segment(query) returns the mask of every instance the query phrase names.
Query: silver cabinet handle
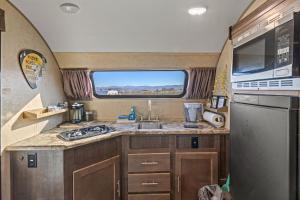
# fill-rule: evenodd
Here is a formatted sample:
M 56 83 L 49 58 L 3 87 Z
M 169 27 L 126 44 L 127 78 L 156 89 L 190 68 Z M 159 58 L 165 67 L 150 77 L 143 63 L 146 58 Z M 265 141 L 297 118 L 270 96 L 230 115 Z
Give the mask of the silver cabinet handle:
M 180 190 L 180 176 L 177 176 L 177 191 L 179 194 Z
M 119 199 L 121 195 L 120 192 L 120 180 L 118 180 L 117 183 L 117 192 Z
M 144 182 L 140 185 L 145 186 L 152 186 L 157 185 L 160 183 L 154 182 Z
M 152 161 L 154 162 L 142 162 L 141 165 L 158 165 L 158 162 Z

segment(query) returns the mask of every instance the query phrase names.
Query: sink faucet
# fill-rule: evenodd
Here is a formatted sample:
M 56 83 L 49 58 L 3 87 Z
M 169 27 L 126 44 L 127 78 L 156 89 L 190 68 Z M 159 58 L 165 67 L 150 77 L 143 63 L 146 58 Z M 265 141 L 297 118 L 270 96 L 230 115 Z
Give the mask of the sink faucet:
M 158 115 L 154 118 L 156 119 L 152 119 L 152 101 L 150 100 L 148 100 L 148 118 L 147 116 L 146 120 L 143 119 L 143 116 L 141 116 L 141 120 L 140 121 L 159 121 L 159 119 Z
M 152 105 L 152 101 L 150 100 L 148 100 L 148 120 L 151 121 L 151 117 Z

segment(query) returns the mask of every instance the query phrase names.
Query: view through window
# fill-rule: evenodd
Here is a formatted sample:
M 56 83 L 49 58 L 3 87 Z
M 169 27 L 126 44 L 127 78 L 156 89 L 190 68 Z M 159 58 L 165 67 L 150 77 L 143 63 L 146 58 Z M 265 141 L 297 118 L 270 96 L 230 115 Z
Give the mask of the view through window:
M 94 92 L 95 97 L 160 97 L 181 97 L 185 94 L 187 81 L 187 72 L 182 70 L 168 70 L 160 71 L 151 70 L 145 71 L 139 70 L 141 71 L 95 71 L 91 73 L 91 78 L 93 82 Z

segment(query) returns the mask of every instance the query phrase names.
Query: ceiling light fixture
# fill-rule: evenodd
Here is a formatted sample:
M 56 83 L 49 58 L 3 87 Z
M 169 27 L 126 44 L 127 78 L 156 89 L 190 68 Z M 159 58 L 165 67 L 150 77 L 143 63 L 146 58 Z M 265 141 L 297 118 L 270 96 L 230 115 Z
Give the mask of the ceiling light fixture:
M 75 14 L 79 12 L 80 8 L 78 5 L 71 3 L 64 3 L 60 5 L 61 10 L 65 13 L 70 14 Z
M 207 8 L 205 7 L 197 7 L 193 8 L 190 8 L 188 11 L 189 14 L 193 16 L 200 15 L 204 14 L 207 10 Z

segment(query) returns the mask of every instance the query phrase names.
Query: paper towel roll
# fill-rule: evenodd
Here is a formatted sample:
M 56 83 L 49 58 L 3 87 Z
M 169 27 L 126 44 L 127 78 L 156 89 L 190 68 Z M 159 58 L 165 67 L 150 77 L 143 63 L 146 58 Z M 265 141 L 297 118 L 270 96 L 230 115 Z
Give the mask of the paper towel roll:
M 224 127 L 224 117 L 218 114 L 211 112 L 205 111 L 203 115 L 203 119 L 208 122 L 212 124 L 214 126 L 218 128 L 222 127 L 223 125 Z

